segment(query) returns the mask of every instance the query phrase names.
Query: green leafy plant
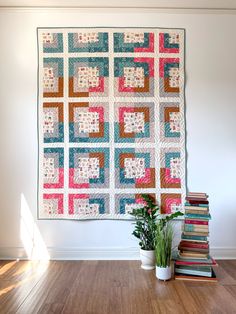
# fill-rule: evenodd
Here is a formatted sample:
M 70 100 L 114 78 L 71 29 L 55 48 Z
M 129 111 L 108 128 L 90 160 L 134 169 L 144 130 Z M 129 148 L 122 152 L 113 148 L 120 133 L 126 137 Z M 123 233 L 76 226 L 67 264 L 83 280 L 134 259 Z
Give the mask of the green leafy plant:
M 170 266 L 172 249 L 173 231 L 173 227 L 170 222 L 168 222 L 162 227 L 161 225 L 157 225 L 156 234 L 155 254 L 156 260 L 156 265 L 159 267 L 167 268 L 166 267 Z
M 143 194 L 141 195 L 146 204 L 144 206 L 140 208 L 135 208 L 131 213 L 134 217 L 136 221 L 135 224 L 135 228 L 132 234 L 137 238 L 140 240 L 139 245 L 143 250 L 154 250 L 155 248 L 156 223 L 156 219 L 158 214 L 159 208 L 154 199 L 149 195 Z
M 135 217 L 133 218 L 136 220 L 135 224 L 135 228 L 132 234 L 139 239 L 139 246 L 144 250 L 155 250 L 156 232 L 158 225 L 162 229 L 171 220 L 180 216 L 184 214 L 179 211 L 169 215 L 164 215 L 160 214 L 160 208 L 156 203 L 154 197 L 148 194 L 140 194 L 144 201 L 144 206 L 140 208 L 134 208 L 130 214 Z

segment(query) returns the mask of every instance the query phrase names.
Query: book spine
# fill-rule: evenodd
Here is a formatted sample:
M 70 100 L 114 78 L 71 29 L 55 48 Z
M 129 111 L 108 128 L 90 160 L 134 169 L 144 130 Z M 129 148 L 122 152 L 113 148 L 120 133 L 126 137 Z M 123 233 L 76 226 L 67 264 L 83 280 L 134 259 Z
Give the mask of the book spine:
M 199 235 L 198 236 L 186 235 L 182 234 L 182 239 L 185 241 L 202 241 L 207 242 L 207 237 Z
M 208 226 L 202 225 L 198 226 L 200 225 L 186 224 L 185 223 L 184 230 L 187 231 L 191 231 L 189 232 L 196 231 L 201 231 L 205 232 L 209 230 Z
M 209 208 L 209 205 L 205 204 L 197 204 L 193 205 L 188 202 L 185 202 L 185 207 L 189 207 L 194 208 L 192 207 L 203 208 Z
M 192 270 L 193 271 L 189 270 L 181 269 L 176 269 L 175 272 L 180 274 L 184 274 L 194 276 L 198 276 L 207 277 L 205 278 L 211 277 L 211 273 L 209 272 L 204 272 Z
M 183 235 L 182 238 L 182 240 L 188 242 L 192 242 L 192 241 L 196 242 L 200 244 L 201 243 L 205 244 L 208 243 L 207 239 L 202 239 L 198 237 L 201 237 L 201 235 L 195 236 L 198 238 L 190 239 L 185 237 L 187 236 Z
M 209 236 L 209 232 L 205 232 L 201 231 L 202 232 L 198 231 L 183 231 L 184 235 L 197 236 L 204 236 L 208 237 Z
M 211 219 L 211 215 L 209 214 L 205 215 L 201 214 L 202 215 L 194 214 L 187 214 L 185 215 L 186 219 L 202 219 L 209 220 Z
M 208 243 L 206 244 L 202 244 L 185 241 L 181 241 L 180 244 L 181 247 L 196 248 L 203 249 L 207 249 L 209 248 L 209 244 Z
M 193 281 L 202 282 L 214 282 L 212 283 L 218 282 L 217 278 L 213 277 L 212 278 L 210 277 L 195 276 L 181 275 L 175 275 L 175 280 Z
M 208 221 L 206 220 L 197 220 L 189 219 L 185 219 L 185 223 L 187 224 L 191 224 L 196 225 L 194 224 L 199 225 L 208 225 Z
M 207 198 L 209 196 L 205 193 L 201 192 L 190 192 L 186 195 L 189 197 L 190 196 L 205 197 Z
M 204 200 L 200 200 L 202 201 L 196 200 L 189 200 L 187 201 L 191 204 L 207 204 L 208 206 L 209 202 L 210 201 Z
M 209 241 L 206 240 L 193 240 L 199 243 L 205 244 Z M 183 240 L 189 242 L 194 241 L 189 239 L 184 238 L 183 239 Z
M 187 214 L 191 214 L 204 215 L 202 214 L 207 215 L 209 214 L 209 210 L 204 211 L 200 210 L 185 210 L 185 213 Z
M 178 265 L 203 265 L 201 266 L 210 265 L 214 265 L 210 263 L 198 262 L 193 262 L 189 261 L 191 262 L 185 261 L 181 261 L 179 260 L 175 262 L 177 266 Z
M 195 194 L 189 194 L 186 196 L 186 200 L 187 198 L 194 199 L 206 199 L 207 201 L 208 197 L 206 194 L 200 194 L 202 195 L 198 194 L 199 195 Z
M 189 252 L 194 253 L 201 253 L 199 254 L 198 255 L 199 256 L 202 256 L 202 254 L 207 254 L 209 253 L 209 249 L 206 249 L 192 248 L 179 246 L 178 249 L 183 252 L 188 252 L 189 255 L 191 253 Z M 191 254 L 194 256 L 198 256 L 197 255 L 198 254 L 193 255 L 195 254 Z
M 183 251 L 190 251 L 202 253 L 207 253 L 205 252 L 209 251 L 209 247 L 205 248 L 206 247 L 202 248 L 197 247 L 191 247 L 183 245 L 180 245 L 177 247 Z
M 186 200 L 189 202 L 197 202 L 202 203 L 207 202 L 207 199 L 206 198 L 194 197 L 186 197 Z

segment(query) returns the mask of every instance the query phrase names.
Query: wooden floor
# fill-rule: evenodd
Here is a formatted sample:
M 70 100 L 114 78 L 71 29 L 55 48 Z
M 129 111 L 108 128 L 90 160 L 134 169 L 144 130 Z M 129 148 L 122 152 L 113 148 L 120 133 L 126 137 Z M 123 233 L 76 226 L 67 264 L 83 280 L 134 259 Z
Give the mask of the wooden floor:
M 0 261 L 0 313 L 21 313 L 25 314 L 36 313 L 42 313 L 111 314 L 124 314 L 181 313 L 236 313 L 236 261 L 219 261 L 219 267 L 215 269 L 219 278 L 219 283 L 200 283 L 176 281 L 162 282 L 156 280 L 154 271 L 145 271 L 141 269 L 139 261 L 51 261 L 47 263 L 43 262 L 13 261 Z

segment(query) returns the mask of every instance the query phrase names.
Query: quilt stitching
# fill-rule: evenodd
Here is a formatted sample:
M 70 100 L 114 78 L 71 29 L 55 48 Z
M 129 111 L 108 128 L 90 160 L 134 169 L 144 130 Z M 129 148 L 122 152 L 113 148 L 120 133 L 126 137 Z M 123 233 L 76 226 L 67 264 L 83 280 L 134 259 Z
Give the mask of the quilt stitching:
M 142 193 L 149 194 L 157 200 L 163 214 L 182 210 L 186 192 L 184 88 L 184 29 L 142 28 L 81 28 L 38 28 L 39 67 L 38 75 L 39 163 L 38 198 L 38 215 L 40 219 L 132 219 L 129 214 L 132 209 L 143 206 Z

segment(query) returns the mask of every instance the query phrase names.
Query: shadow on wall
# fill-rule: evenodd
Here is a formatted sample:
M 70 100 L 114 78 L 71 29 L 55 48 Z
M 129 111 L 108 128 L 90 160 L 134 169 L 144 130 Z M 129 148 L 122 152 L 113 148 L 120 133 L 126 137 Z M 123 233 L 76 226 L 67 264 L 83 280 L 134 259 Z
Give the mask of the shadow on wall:
M 47 248 L 41 235 L 39 229 L 36 224 L 33 217 L 28 204 L 25 198 L 24 194 L 21 194 L 21 204 L 20 227 L 20 237 L 26 253 L 29 260 L 49 260 L 50 258 Z

